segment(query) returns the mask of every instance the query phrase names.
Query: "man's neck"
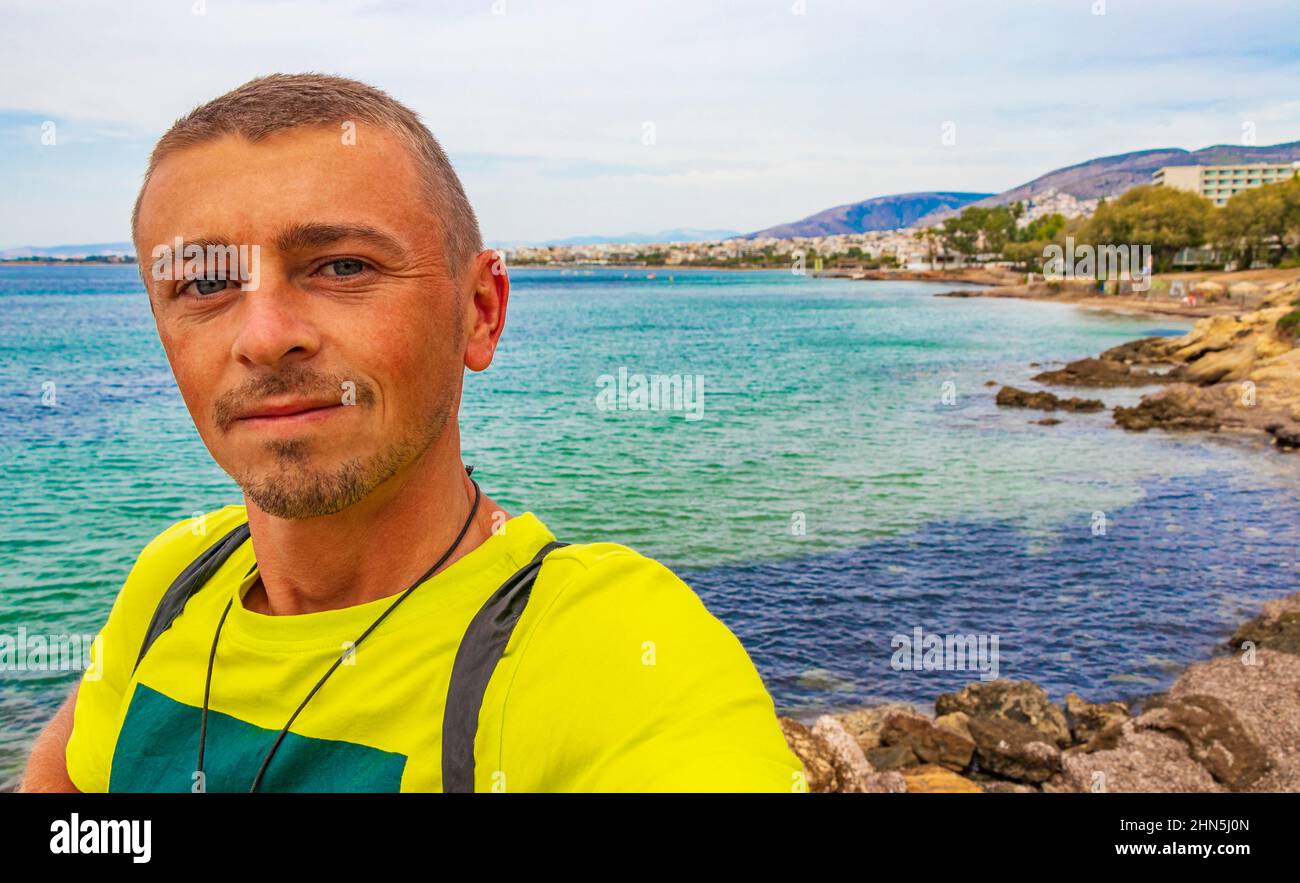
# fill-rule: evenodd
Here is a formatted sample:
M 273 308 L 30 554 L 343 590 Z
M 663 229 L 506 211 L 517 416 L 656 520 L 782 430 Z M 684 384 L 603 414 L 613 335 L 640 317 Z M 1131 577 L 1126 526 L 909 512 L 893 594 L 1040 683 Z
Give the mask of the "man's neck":
M 353 606 L 400 593 L 423 575 L 454 542 L 469 515 L 475 492 L 458 456 L 435 458 L 432 450 L 410 467 L 410 474 L 399 473 L 361 501 L 335 514 L 304 520 L 286 520 L 267 514 L 245 498 L 260 578 L 243 598 L 244 606 L 255 612 L 273 615 L 293 615 Z M 469 530 L 442 567 L 444 569 L 490 538 L 497 506 L 484 494 Z

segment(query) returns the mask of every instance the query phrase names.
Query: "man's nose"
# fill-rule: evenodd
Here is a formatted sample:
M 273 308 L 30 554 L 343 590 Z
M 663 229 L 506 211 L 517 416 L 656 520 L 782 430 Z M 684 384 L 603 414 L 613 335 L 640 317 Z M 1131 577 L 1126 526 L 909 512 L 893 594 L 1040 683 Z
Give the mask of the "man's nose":
M 284 360 L 307 358 L 319 351 L 321 341 L 319 332 L 312 320 L 308 296 L 287 279 L 263 272 L 258 289 L 243 292 L 237 310 L 238 330 L 232 345 L 232 354 L 236 360 L 250 366 L 274 368 Z

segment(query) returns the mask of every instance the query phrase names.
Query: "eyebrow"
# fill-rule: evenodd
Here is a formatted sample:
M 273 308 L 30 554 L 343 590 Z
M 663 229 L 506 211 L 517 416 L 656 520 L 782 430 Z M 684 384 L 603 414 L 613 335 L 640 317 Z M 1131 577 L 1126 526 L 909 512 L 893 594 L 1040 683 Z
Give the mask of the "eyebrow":
M 275 236 L 274 243 L 277 249 L 284 252 L 300 251 L 329 245 L 345 239 L 359 240 L 403 256 L 407 251 L 398 240 L 389 234 L 367 225 L 319 223 L 299 223 L 284 229 Z
M 233 247 L 238 247 L 238 243 L 233 237 L 217 236 L 201 236 L 182 240 L 182 249 L 187 250 L 194 247 L 202 249 L 205 253 L 210 249 L 227 249 Z M 164 243 L 170 248 L 172 243 Z

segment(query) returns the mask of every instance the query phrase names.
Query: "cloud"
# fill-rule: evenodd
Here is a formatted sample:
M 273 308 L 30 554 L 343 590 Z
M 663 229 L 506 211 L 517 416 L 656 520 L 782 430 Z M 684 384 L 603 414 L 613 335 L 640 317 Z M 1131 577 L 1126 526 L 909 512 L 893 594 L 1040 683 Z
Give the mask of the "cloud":
M 1300 139 L 1293 85 L 1300 76 L 1300 9 L 1284 2 L 1260 2 L 1241 14 L 1214 3 L 1107 0 L 1104 15 L 1094 15 L 1094 0 L 870 3 L 808 0 L 801 6 L 788 0 L 680 0 L 560 3 L 529 0 L 429 3 L 358 0 L 313 3 L 241 0 L 88 2 L 71 17 L 33 0 L 8 4 L 6 77 L 0 91 L 3 119 L 57 120 L 68 143 L 111 143 L 137 151 L 139 168 L 153 139 L 189 108 L 260 73 L 317 70 L 354 76 L 380 86 L 418 110 L 458 163 L 487 232 L 497 239 L 541 239 L 573 234 L 685 226 L 754 229 L 869 195 L 927 189 L 998 190 L 1093 156 L 1161 146 L 1197 147 L 1240 139 L 1243 121 L 1255 121 L 1259 143 Z M 44 199 L 43 218 L 57 227 L 48 207 L 106 199 L 63 216 L 59 241 L 120 239 L 133 187 L 98 186 L 83 195 L 17 192 L 18 203 L 0 223 L 0 243 L 29 243 L 30 200 Z M 98 175 L 139 175 L 119 153 L 100 160 L 92 151 L 76 159 L 89 167 L 73 178 L 82 184 Z M 23 176 L 33 157 L 21 150 L 0 160 L 5 176 Z M 940 126 L 947 120 L 957 125 L 956 147 L 940 145 Z M 10 143 L 25 136 L 7 127 L 0 135 Z M 645 124 L 654 124 L 654 145 L 644 144 Z M 122 227 L 100 229 L 108 218 L 120 218 Z

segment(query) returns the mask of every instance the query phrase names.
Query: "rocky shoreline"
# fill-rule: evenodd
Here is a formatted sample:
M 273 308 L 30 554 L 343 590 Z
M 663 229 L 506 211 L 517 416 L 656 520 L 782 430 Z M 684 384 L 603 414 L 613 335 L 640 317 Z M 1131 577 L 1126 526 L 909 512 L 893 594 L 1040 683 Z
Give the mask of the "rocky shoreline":
M 897 703 L 825 714 L 810 721 L 781 718 L 787 741 L 804 762 L 809 790 L 817 792 L 1153 792 L 1300 791 L 1300 595 L 1266 603 L 1260 615 L 1235 631 L 1220 656 L 1188 667 L 1168 691 L 1133 702 L 1092 702 L 1071 692 L 1062 706 L 1053 703 L 1043 688 L 1029 681 L 974 681 L 958 692 L 938 695 L 932 709 Z M 1096 390 L 1159 385 L 1135 406 L 1113 408 L 1115 424 L 1127 430 L 1235 432 L 1294 452 L 1300 445 L 1300 279 L 1272 288 L 1252 311 L 1206 316 L 1184 337 L 1139 339 L 1032 377 L 1043 386 Z M 995 399 L 1000 407 L 1067 413 L 1104 411 L 1103 400 L 1002 386 Z M 1050 426 L 1063 421 L 1053 415 L 1034 422 Z
M 1049 386 L 1091 389 L 1161 385 L 1163 390 L 1143 396 L 1138 406 L 1113 408 L 1115 424 L 1131 432 L 1154 429 L 1235 433 L 1269 443 L 1286 452 L 1300 449 L 1300 307 L 1300 280 L 1277 287 L 1262 298 L 1259 308 L 1249 312 L 1208 316 L 1198 321 L 1188 334 L 1175 338 L 1150 337 L 1108 349 L 1095 358 L 1084 358 L 1034 376 L 1032 381 Z M 1052 392 L 1023 390 L 1007 386 L 998 392 L 998 405 L 1043 410 L 1100 410 L 1105 404 L 1096 399 L 1061 398 Z
M 1062 706 L 1052 703 L 1044 689 L 1029 681 L 974 681 L 958 692 L 938 695 L 932 711 L 902 703 L 828 713 L 810 721 L 780 719 L 788 743 L 803 762 L 810 792 L 1032 793 L 1037 792 L 1300 792 L 1300 595 L 1266 603 L 1260 615 L 1236 629 L 1221 656 L 1189 666 L 1169 690 L 1130 704 L 1117 701 L 1093 703 L 1071 692 Z

